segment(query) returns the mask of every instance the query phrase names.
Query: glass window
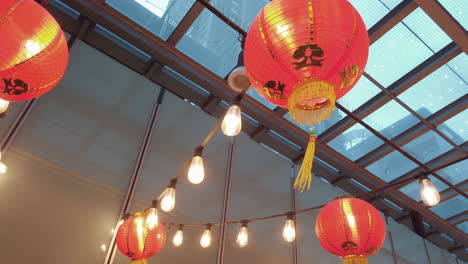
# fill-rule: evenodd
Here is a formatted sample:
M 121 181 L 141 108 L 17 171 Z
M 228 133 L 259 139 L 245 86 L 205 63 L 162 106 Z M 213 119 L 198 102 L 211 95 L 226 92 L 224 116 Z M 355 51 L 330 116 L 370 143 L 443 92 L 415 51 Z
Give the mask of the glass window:
M 238 56 L 241 50 L 239 38 L 239 33 L 234 30 L 205 8 L 176 46 L 181 51 L 193 59 L 219 76 L 223 78 L 237 65 Z
M 403 24 L 399 23 L 374 43 L 370 48 L 369 59 L 367 64 L 366 71 L 368 73 L 380 83 L 384 86 L 387 87 L 434 54 L 414 33 Z
M 468 55 L 462 52 L 462 53 L 447 63 L 450 68 L 459 76 L 459 78 L 465 82 L 465 85 L 468 81 Z
M 384 4 L 387 8 L 391 10 L 392 9 L 394 8 L 404 0 L 377 0 Z
M 465 223 L 462 223 L 458 225 L 457 224 L 457 228 L 458 228 L 467 234 L 468 234 L 468 222 L 463 222 Z
M 419 180 L 417 180 L 401 188 L 400 191 L 402 192 L 416 201 L 421 201 Z M 447 189 L 449 187 L 435 177 L 431 175 L 430 175 L 428 176 L 434 185 L 436 189 L 440 192 Z
M 405 18 L 403 20 L 403 24 L 405 25 L 421 40 L 434 52 L 438 51 L 444 47 L 452 41 L 450 37 L 420 8 L 418 8 Z
M 360 124 L 356 124 L 350 128 L 340 135 L 328 143 L 333 149 L 350 159 L 354 161 L 358 159 L 368 153 L 372 150 L 384 143 L 383 141 L 378 138 L 372 133 L 361 125 Z
M 106 0 L 106 3 L 159 37 L 166 41 L 194 3 L 196 0 L 179 0 L 175 1 L 169 0 Z
M 362 120 L 367 124 L 379 132 L 384 136 L 388 138 L 392 138 L 398 135 L 402 132 L 408 129 L 420 121 L 408 111 L 401 106 L 400 104 L 393 100 L 391 100 L 383 106 Z
M 375 84 L 370 81 L 366 77 L 362 76 L 358 82 L 348 93 L 338 100 L 338 102 L 349 110 L 353 111 L 360 107 L 363 104 L 376 95 L 381 91 Z
M 467 94 L 468 86 L 466 82 L 448 65 L 445 65 L 432 73 L 398 96 L 402 101 L 424 118 L 426 118 L 435 113 L 454 101 Z
M 468 5 L 466 4 L 466 0 L 438 0 L 442 5 L 462 26 L 466 30 L 468 30 Z
M 264 6 L 270 2 L 270 0 L 217 0 L 213 0 L 209 2 L 217 9 L 221 11 L 224 15 L 234 22 L 242 28 L 247 31 L 249 29 L 250 25 L 256 16 Z
M 456 215 L 460 213 L 467 208 L 468 208 L 468 199 L 460 195 L 458 195 L 458 196 L 430 208 L 431 212 L 432 211 L 441 217 L 445 219 L 449 218 Z
M 367 29 L 369 29 L 373 26 L 387 14 L 391 9 L 385 5 L 385 1 L 367 0 L 350 0 L 349 2 L 353 5 L 362 17 Z
M 406 151 L 418 160 L 423 163 L 427 162 L 450 150 L 452 147 L 450 144 L 432 130 L 431 130 L 413 140 L 402 147 L 402 149 Z
M 272 110 L 276 108 L 276 105 L 273 104 L 266 100 L 265 98 L 258 94 L 258 92 L 254 89 L 256 88 L 252 88 L 248 90 L 246 94 L 253 98 L 268 108 Z
M 468 171 L 468 160 L 464 160 L 464 161 L 459 162 L 443 169 L 442 169 L 436 172 L 447 180 L 454 185 L 458 184 L 467 179 Z
M 413 162 L 399 152 L 398 151 L 394 151 L 368 166 L 366 169 L 383 180 L 389 182 L 403 175 L 411 170 L 416 168 L 417 164 Z

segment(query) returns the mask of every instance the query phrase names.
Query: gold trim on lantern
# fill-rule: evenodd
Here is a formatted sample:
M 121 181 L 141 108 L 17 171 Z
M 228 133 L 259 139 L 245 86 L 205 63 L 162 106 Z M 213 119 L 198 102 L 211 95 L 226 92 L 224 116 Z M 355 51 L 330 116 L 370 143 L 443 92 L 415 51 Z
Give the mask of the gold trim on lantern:
M 314 39 L 314 16 L 313 9 L 312 0 L 310 0 L 308 1 L 309 19 L 309 26 L 310 40 L 313 41 Z
M 5 15 L 5 16 L 0 19 L 0 25 L 4 22 L 9 15 L 25 0 L 20 0 L 9 10 L 8 11 Z
M 366 257 L 362 255 L 347 255 L 349 256 L 345 256 L 344 259 L 343 264 L 368 264 L 368 261 Z
M 143 259 L 138 259 L 140 260 L 131 260 L 133 261 L 129 264 L 147 264 L 147 260 Z
M 288 104 L 291 117 L 297 122 L 304 125 L 313 125 L 321 122 L 330 117 L 335 107 L 336 95 L 332 85 L 324 81 L 318 80 L 314 78 L 310 78 L 301 82 L 294 87 L 291 95 L 288 100 Z
M 354 38 L 357 27 L 357 15 L 355 10 L 353 8 L 353 27 L 350 39 L 349 40 L 345 47 L 346 48 L 348 48 L 353 39 Z
M 352 65 L 346 67 L 341 71 L 339 73 L 340 77 L 342 81 L 339 90 L 341 90 L 345 88 L 349 88 L 356 80 L 360 75 L 361 73 L 360 67 L 356 64 L 352 64 Z
M 265 46 L 272 57 L 274 60 L 275 58 L 275 56 L 272 51 L 269 45 L 265 36 L 264 30 L 263 27 L 263 23 L 262 23 L 264 19 L 264 9 L 261 10 L 262 14 L 263 15 L 259 16 L 259 30 L 260 34 Z

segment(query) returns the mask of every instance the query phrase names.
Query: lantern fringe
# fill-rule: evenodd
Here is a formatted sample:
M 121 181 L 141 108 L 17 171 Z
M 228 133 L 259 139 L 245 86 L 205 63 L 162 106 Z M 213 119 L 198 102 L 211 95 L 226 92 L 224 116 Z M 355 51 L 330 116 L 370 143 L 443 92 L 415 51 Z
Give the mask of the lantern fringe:
M 333 86 L 326 82 L 315 79 L 306 79 L 305 81 L 301 82 L 294 87 L 291 95 L 288 100 L 290 116 L 297 122 L 304 125 L 313 125 L 321 122 L 330 117 L 335 107 L 336 95 Z M 328 100 L 323 106 L 315 106 L 316 99 L 320 98 Z
M 316 144 L 315 143 L 316 139 L 316 135 L 314 131 L 311 131 L 310 134 L 309 141 L 304 157 L 301 167 L 297 176 L 294 183 L 294 189 L 298 189 L 302 192 L 307 188 L 309 191 L 312 180 L 312 173 L 313 161 L 315 153 Z
M 147 264 L 147 260 L 145 259 L 140 259 L 138 260 L 131 260 L 133 261 L 129 264 Z
M 344 259 L 343 264 L 368 264 L 368 261 L 366 257 L 361 255 L 349 255 L 351 256 L 346 256 Z

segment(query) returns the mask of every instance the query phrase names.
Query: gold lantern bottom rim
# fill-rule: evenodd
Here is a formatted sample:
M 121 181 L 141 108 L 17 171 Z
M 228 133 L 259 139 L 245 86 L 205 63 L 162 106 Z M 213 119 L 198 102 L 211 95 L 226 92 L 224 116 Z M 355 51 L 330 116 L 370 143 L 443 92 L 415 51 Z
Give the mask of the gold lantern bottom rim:
M 323 121 L 324 120 L 329 118 L 334 110 L 336 98 L 335 90 L 333 86 L 327 82 L 315 79 L 308 79 L 299 83 L 294 87 L 291 95 L 288 100 L 288 107 L 292 118 L 297 122 L 304 125 L 314 125 Z
M 368 264 L 368 262 L 367 258 L 363 255 L 347 255 L 349 256 L 345 256 L 344 259 L 343 264 Z

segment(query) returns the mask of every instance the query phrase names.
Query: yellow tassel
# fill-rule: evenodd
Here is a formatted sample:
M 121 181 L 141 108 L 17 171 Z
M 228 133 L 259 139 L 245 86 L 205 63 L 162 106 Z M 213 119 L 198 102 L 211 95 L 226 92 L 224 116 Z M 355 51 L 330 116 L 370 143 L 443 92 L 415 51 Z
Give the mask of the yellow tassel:
M 361 255 L 349 255 L 344 258 L 343 264 L 368 264 L 368 261 L 366 257 Z
M 311 131 L 310 134 L 309 141 L 304 157 L 301 167 L 297 176 L 294 183 L 294 188 L 300 190 L 300 192 L 303 192 L 305 188 L 310 189 L 310 187 L 312 180 L 312 173 L 313 161 L 315 153 L 315 144 L 316 136 L 315 132 Z
M 147 264 L 147 260 L 143 259 L 138 259 L 140 260 L 134 260 L 129 264 Z
M 333 86 L 326 82 L 315 79 L 306 79 L 306 80 L 298 84 L 293 88 L 293 92 L 288 100 L 288 106 L 291 117 L 297 122 L 304 125 L 313 125 L 321 122 L 330 117 L 335 107 L 336 95 Z

